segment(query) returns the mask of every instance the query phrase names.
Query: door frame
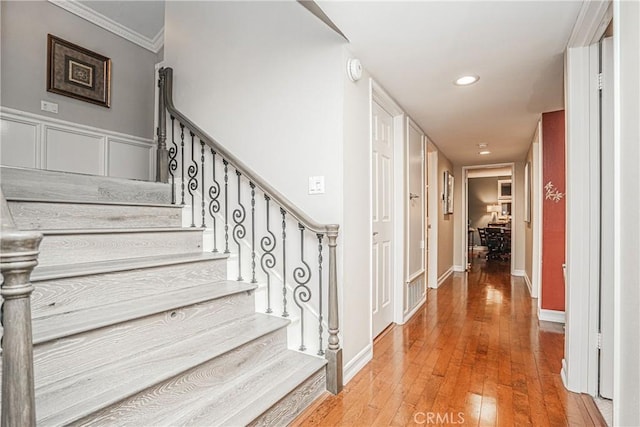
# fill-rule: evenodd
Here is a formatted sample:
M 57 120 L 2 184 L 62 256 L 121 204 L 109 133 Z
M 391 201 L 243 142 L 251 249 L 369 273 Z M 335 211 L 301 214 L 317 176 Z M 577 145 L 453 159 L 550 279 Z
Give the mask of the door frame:
M 427 193 L 429 200 L 427 208 L 428 208 L 429 225 L 427 223 L 428 243 L 429 246 L 427 264 L 427 288 L 438 289 L 438 227 L 439 200 L 438 185 L 438 149 L 428 137 L 426 143 L 427 157 L 427 172 L 428 176 L 427 183 L 428 188 Z
M 515 256 L 514 256 L 516 244 L 517 230 L 516 225 L 521 219 L 517 213 L 517 197 L 518 191 L 516 183 L 516 172 L 515 163 L 511 162 L 482 165 L 462 166 L 462 173 L 463 177 L 462 184 L 462 226 L 461 231 L 462 265 L 465 271 L 469 262 L 468 257 L 468 178 L 468 171 L 479 169 L 502 168 L 507 167 L 511 167 L 512 193 L 512 208 L 512 222 L 510 268 L 511 275 L 514 275 Z
M 393 226 L 392 249 L 393 257 L 392 290 L 391 294 L 393 311 L 393 323 L 403 324 L 404 257 L 405 252 L 404 235 L 404 202 L 401 197 L 404 191 L 404 171 L 405 167 L 404 152 L 405 129 L 404 125 L 405 114 L 401 107 L 393 99 L 375 80 L 370 79 L 370 120 L 369 165 L 373 160 L 373 137 L 372 132 L 373 102 L 377 103 L 393 116 L 393 142 L 394 150 L 392 199 L 393 203 L 392 220 Z M 369 337 L 373 338 L 373 314 L 371 310 L 373 302 L 372 282 L 369 287 Z M 373 244 L 373 225 L 370 217 L 369 232 L 369 255 L 371 260 Z M 371 168 L 369 178 L 370 200 L 373 200 L 373 171 Z

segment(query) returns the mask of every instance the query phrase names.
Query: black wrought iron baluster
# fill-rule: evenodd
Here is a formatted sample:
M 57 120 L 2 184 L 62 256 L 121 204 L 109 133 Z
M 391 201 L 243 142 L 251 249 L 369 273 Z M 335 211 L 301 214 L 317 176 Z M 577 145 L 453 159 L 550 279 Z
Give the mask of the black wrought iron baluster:
M 271 307 L 271 273 L 268 271 L 276 266 L 276 259 L 273 253 L 276 246 L 276 237 L 270 229 L 270 197 L 266 194 L 264 195 L 266 206 L 266 227 L 267 235 L 261 238 L 260 245 L 263 252 L 260 262 L 261 263 L 261 267 L 267 278 L 267 313 L 272 313 L 273 311 Z
M 246 237 L 246 230 L 244 225 L 244 221 L 246 217 L 246 211 L 241 199 L 241 175 L 240 171 L 236 170 L 237 180 L 237 193 L 238 207 L 233 212 L 234 227 L 232 232 L 234 240 L 238 248 L 238 281 L 242 281 L 242 244 L 241 240 Z
M 252 276 L 251 283 L 257 283 L 255 271 L 256 265 L 255 238 L 255 184 L 252 182 L 250 182 L 251 194 L 251 246 L 252 250 L 251 257 L 251 264 Z
M 311 278 L 311 270 L 304 258 L 304 233 L 305 227 L 299 223 L 298 227 L 300 231 L 300 253 L 302 266 L 296 267 L 293 272 L 294 281 L 295 281 L 297 285 L 293 290 L 294 303 L 300 308 L 300 322 L 301 328 L 300 332 L 301 338 L 300 351 L 306 351 L 306 347 L 304 343 L 305 321 L 305 309 L 303 304 L 309 302 L 311 298 L 311 291 L 307 284 Z
M 211 148 L 212 160 L 212 184 L 209 188 L 209 195 L 210 199 L 209 206 L 209 214 L 211 215 L 213 223 L 213 252 L 216 253 L 218 252 L 217 245 L 217 220 L 215 215 L 219 212 L 220 208 L 220 203 L 218 199 L 220 194 L 220 186 L 216 178 L 216 152 Z
M 205 143 L 200 139 L 201 147 L 201 175 L 202 183 L 201 187 L 202 189 L 201 194 L 201 204 L 202 228 L 206 228 L 205 215 L 205 195 L 204 191 L 205 187 L 205 147 Z
M 323 234 L 317 233 L 318 243 L 318 295 L 319 305 L 318 318 L 319 344 L 319 348 L 317 353 L 320 357 L 324 355 L 323 344 L 323 294 L 322 283 L 323 265 L 322 267 L 323 257 L 322 253 L 323 247 Z
M 190 195 L 191 199 L 191 212 L 192 220 L 191 227 L 195 227 L 195 192 L 198 188 L 197 176 L 198 174 L 198 167 L 197 163 L 195 159 L 195 146 L 194 148 L 195 140 L 194 141 L 195 134 L 192 132 L 190 132 L 191 138 L 191 163 L 188 168 L 188 175 L 189 179 L 188 184 L 188 191 Z
M 181 123 L 180 122 L 181 132 L 181 203 L 184 207 L 185 203 L 185 184 L 184 163 L 184 128 L 185 126 Z
M 228 161 L 223 158 L 224 172 L 224 198 L 225 210 L 224 214 L 225 226 L 224 228 L 225 232 L 225 249 L 224 253 L 229 254 L 230 252 L 228 243 L 229 239 L 228 232 L 229 227 L 228 222 Z
M 286 212 L 283 208 L 279 208 L 282 216 L 282 244 L 283 266 L 283 272 L 282 276 L 283 284 L 282 288 L 283 300 L 283 317 L 287 317 L 290 315 L 287 311 L 287 292 L 286 259 Z
M 175 182 L 175 172 L 177 169 L 177 153 L 178 147 L 175 141 L 175 118 L 171 115 L 171 139 L 172 145 L 169 149 L 169 160 L 168 165 L 169 173 L 171 177 L 171 203 L 176 205 Z

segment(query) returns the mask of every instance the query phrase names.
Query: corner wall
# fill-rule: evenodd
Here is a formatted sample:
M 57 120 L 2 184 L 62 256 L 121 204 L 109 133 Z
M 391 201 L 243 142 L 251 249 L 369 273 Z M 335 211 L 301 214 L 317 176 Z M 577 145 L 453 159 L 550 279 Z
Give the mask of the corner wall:
M 452 271 L 454 264 L 454 218 L 457 212 L 459 216 L 459 213 L 462 209 L 460 193 L 460 187 L 462 180 L 462 176 L 459 168 L 454 169 L 450 160 L 440 151 L 438 154 L 438 187 L 438 197 L 439 201 L 438 206 L 438 266 L 437 270 L 438 282 Z M 443 174 L 447 170 L 454 175 L 454 214 L 444 214 L 442 207 L 442 196 L 444 189 Z

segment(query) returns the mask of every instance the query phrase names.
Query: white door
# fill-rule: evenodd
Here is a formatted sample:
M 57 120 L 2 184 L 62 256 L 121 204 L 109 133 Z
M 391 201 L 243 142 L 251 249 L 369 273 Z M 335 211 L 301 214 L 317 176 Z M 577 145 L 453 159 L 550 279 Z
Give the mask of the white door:
M 372 111 L 372 139 L 373 143 L 372 164 L 372 222 L 373 226 L 372 265 L 372 307 L 373 337 L 377 337 L 393 320 L 392 288 L 393 266 L 393 225 L 392 220 L 393 198 L 393 116 L 374 101 Z
M 613 258 L 614 248 L 614 150 L 613 113 L 614 109 L 613 94 L 613 43 L 612 38 L 605 38 L 601 44 L 602 85 L 600 110 L 601 122 L 601 227 L 600 235 L 601 243 L 600 294 L 600 330 L 601 336 L 599 386 L 599 392 L 602 397 L 613 399 L 613 393 L 614 309 L 614 262 Z
M 407 148 L 407 179 L 408 193 L 406 197 L 407 226 L 406 269 L 405 281 L 408 285 L 405 298 L 405 313 L 413 308 L 424 298 L 425 286 L 425 258 L 424 254 L 425 212 L 424 161 L 423 135 L 420 129 L 408 119 Z

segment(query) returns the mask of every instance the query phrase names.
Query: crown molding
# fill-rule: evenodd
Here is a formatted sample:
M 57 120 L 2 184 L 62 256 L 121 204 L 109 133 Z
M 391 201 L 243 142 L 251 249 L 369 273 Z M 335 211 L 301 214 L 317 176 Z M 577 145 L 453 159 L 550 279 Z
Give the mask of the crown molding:
M 153 39 L 147 37 L 117 22 L 74 0 L 47 0 L 51 3 L 92 23 L 135 44 L 157 54 L 164 44 L 164 29 L 163 27 Z
M 583 2 L 569 39 L 567 44 L 567 48 L 587 46 L 598 41 L 606 29 L 608 24 L 612 18 L 613 14 L 612 0 L 594 0 Z

